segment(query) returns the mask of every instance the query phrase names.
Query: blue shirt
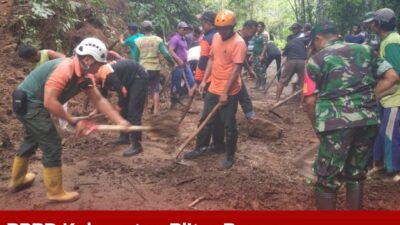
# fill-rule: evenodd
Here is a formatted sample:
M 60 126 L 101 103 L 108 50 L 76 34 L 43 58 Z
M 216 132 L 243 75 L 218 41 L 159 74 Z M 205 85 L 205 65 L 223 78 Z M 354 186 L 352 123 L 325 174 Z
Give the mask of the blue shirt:
M 354 36 L 350 34 L 346 36 L 345 37 L 345 42 L 352 43 L 354 43 L 361 44 L 365 42 L 365 37 L 361 35 Z
M 127 46 L 129 46 L 131 50 L 131 58 L 134 59 L 134 58 L 137 54 L 137 49 L 135 45 L 135 43 L 136 39 L 137 39 L 144 36 L 145 35 L 141 33 L 137 33 L 137 34 L 131 36 L 124 41 L 124 45 Z

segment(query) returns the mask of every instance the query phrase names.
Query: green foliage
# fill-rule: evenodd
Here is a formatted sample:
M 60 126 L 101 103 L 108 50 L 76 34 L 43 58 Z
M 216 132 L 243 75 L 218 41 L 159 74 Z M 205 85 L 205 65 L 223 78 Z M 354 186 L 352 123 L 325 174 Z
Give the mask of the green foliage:
M 54 12 L 50 7 L 51 7 L 51 4 L 45 2 L 41 2 L 41 3 L 33 1 L 32 4 L 32 18 L 37 19 L 46 19 L 55 14 L 55 10 Z
M 78 10 L 82 5 L 78 2 L 73 1 L 53 0 L 49 0 L 45 1 L 41 0 L 31 0 L 32 8 L 30 14 L 23 15 L 19 15 L 18 18 L 21 24 L 22 36 L 22 42 L 29 43 L 39 48 L 41 45 L 38 35 L 41 28 L 40 25 L 45 23 L 46 21 L 51 20 L 58 23 L 54 32 L 56 36 L 60 36 L 65 33 L 74 28 L 80 22 L 78 14 L 77 15 Z
M 57 46 L 57 50 L 62 51 L 63 45 L 62 40 L 66 33 L 77 27 L 82 22 L 79 16 L 80 9 L 85 5 L 90 5 L 92 15 L 87 19 L 94 24 L 101 26 L 107 26 L 110 19 L 108 9 L 103 0 L 87 0 L 83 1 L 73 0 L 31 0 L 32 8 L 30 14 L 19 15 L 18 18 L 21 25 L 21 41 L 31 44 L 39 48 L 42 48 L 40 41 L 39 36 L 43 27 L 51 21 L 54 28 L 51 31 L 56 38 L 55 42 L 55 46 Z
M 106 26 L 108 26 L 109 20 L 110 22 L 110 18 L 109 16 L 111 12 L 109 10 L 103 0 L 86 0 L 92 7 L 93 14 L 91 18 L 90 18 L 94 24 L 95 24 L 101 27 Z
M 198 24 L 198 20 L 194 17 L 202 11 L 202 5 L 200 1 L 182 0 L 129 0 L 129 7 L 130 11 L 129 20 L 131 22 L 135 22 L 139 24 L 144 20 L 151 20 L 156 28 L 156 32 L 165 36 L 165 35 L 170 33 L 174 31 L 175 27 L 178 22 L 183 21 L 193 24 Z

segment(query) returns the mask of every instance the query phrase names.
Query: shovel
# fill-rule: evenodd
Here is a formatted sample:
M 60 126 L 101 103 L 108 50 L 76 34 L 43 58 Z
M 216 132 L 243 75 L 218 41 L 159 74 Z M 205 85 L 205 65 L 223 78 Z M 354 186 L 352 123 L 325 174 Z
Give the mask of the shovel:
M 195 97 L 195 94 L 193 94 L 190 98 L 188 103 L 185 109 L 185 110 L 182 115 L 178 123 L 178 126 L 182 123 L 184 119 L 190 110 L 190 109 Z
M 91 119 L 89 120 L 103 117 L 105 116 L 102 114 L 96 114 L 92 116 L 86 115 L 88 116 L 82 116 L 72 117 L 76 120 L 86 120 Z
M 279 73 L 281 73 L 283 67 L 285 66 L 286 62 L 286 60 L 281 66 L 273 78 L 269 83 L 267 87 L 264 92 L 264 94 L 267 94 L 268 91 L 274 82 L 277 78 Z
M 190 110 L 193 100 L 194 100 L 195 94 L 193 94 L 190 98 L 188 103 L 185 107 L 185 110 L 180 119 L 178 123 L 178 126 L 182 123 L 187 114 Z M 186 88 L 187 88 L 189 94 L 191 88 L 190 88 L 186 75 L 185 68 L 184 70 L 183 68 L 182 73 Z
M 178 149 L 177 148 L 178 153 L 176 156 L 176 160 L 178 160 L 185 147 L 188 145 L 205 126 L 211 118 L 215 115 L 218 110 L 222 105 L 219 103 L 217 103 L 212 110 L 205 119 L 196 130 L 196 131 L 192 133 Z
M 287 97 L 281 101 L 280 101 L 275 104 L 270 108 L 268 110 L 269 112 L 273 112 L 273 110 L 279 107 L 287 102 L 291 99 L 295 97 L 304 91 L 301 89 L 297 91 L 291 95 Z
M 147 131 L 158 137 L 163 137 L 168 138 L 177 136 L 179 132 L 179 128 L 177 125 L 175 117 L 169 114 L 165 114 L 167 115 L 155 117 L 149 121 L 147 126 L 131 126 L 127 127 L 119 125 L 103 125 L 93 124 L 86 132 L 86 135 L 94 131 L 124 132 Z

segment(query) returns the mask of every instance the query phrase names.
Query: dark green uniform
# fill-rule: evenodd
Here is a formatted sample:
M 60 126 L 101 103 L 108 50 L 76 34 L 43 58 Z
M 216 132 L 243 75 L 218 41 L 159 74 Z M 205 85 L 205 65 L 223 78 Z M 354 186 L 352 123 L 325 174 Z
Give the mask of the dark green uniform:
M 368 164 L 371 160 L 373 143 L 377 130 L 378 118 L 374 90 L 378 78 L 377 74 L 382 74 L 392 66 L 377 59 L 370 48 L 365 45 L 343 43 L 337 41 L 330 43 L 324 48 L 309 59 L 307 67 L 310 78 L 316 83 L 316 91 L 317 99 L 315 111 L 316 115 L 315 127 L 321 142 L 317 160 L 314 165 L 314 170 L 318 177 L 317 186 L 337 190 L 343 182 L 360 181 L 364 180 Z
M 21 157 L 29 157 L 35 154 L 35 152 L 39 147 L 43 152 L 42 163 L 47 168 L 61 166 L 61 149 L 62 151 L 61 139 L 59 136 L 48 111 L 43 105 L 44 99 L 44 88 L 49 78 L 57 67 L 65 60 L 72 60 L 67 58 L 60 58 L 48 62 L 38 67 L 32 71 L 18 87 L 17 89 L 24 91 L 27 95 L 27 112 L 23 115 L 16 113 L 17 118 L 22 122 L 25 128 L 24 140 L 19 149 L 17 155 Z M 77 94 L 83 89 L 91 85 L 91 80 L 72 75 L 63 90 L 58 100 L 62 104 L 66 102 L 71 98 Z
M 263 49 L 264 45 L 268 44 L 268 36 L 263 33 L 261 34 L 257 34 L 254 38 L 254 43 L 253 54 L 252 54 L 254 62 L 254 67 L 255 71 L 257 78 L 256 76 L 257 81 L 256 88 L 260 88 L 258 87 L 263 86 L 265 87 L 266 80 L 267 60 L 266 56 L 264 54 L 264 58 L 262 61 L 258 59 L 262 54 Z

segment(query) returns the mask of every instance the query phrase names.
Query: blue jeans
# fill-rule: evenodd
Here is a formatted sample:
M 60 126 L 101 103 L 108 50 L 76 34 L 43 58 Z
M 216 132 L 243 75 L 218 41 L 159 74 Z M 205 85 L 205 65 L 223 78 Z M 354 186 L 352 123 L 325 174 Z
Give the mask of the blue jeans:
M 176 102 L 179 98 L 185 94 L 185 90 L 186 86 L 184 81 L 182 85 L 182 76 L 183 68 L 179 67 L 178 67 L 173 70 L 172 74 L 171 89 L 171 99 L 172 103 L 176 103 Z M 185 71 L 186 78 L 190 87 L 194 87 L 193 86 L 195 82 L 194 79 L 193 74 L 188 64 L 184 67 Z

